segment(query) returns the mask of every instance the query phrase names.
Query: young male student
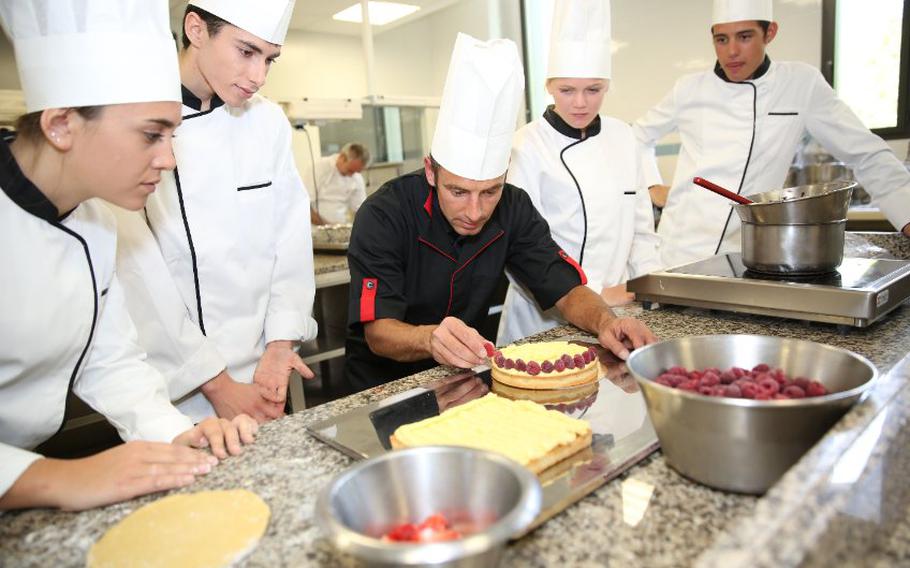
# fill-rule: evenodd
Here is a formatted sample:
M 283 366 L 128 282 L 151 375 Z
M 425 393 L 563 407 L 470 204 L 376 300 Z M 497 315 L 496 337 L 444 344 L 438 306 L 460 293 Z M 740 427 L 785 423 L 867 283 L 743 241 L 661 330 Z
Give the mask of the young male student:
M 772 0 L 715 0 L 710 30 L 717 59 L 714 69 L 682 77 L 667 96 L 633 125 L 638 140 L 650 149 L 665 135 L 677 129 L 682 143 L 673 183 L 658 228 L 660 255 L 664 266 L 676 265 L 740 249 L 740 223 L 727 200 L 692 184 L 693 177 L 700 176 L 745 196 L 782 187 L 799 142 L 807 131 L 838 159 L 850 165 L 879 208 L 897 228 L 910 237 L 910 176 L 884 141 L 871 133 L 833 91 L 816 68 L 803 63 L 773 61 L 765 52 L 781 28 L 773 19 Z M 661 183 L 655 165 L 650 171 L 649 187 Z
M 123 276 L 128 304 L 151 363 L 168 376 L 170 393 L 180 409 L 197 419 L 214 414 L 227 418 L 243 411 L 262 422 L 282 415 L 290 371 L 297 370 L 306 378 L 313 375 L 294 351 L 296 343 L 316 336 L 316 322 L 311 318 L 314 284 L 308 197 L 294 164 L 289 123 L 280 108 L 257 93 L 280 52 L 294 5 L 293 0 L 191 0 L 185 12 L 180 67 L 183 96 L 183 120 L 173 144 L 178 167 L 159 184 L 142 215 L 119 215 L 121 243 L 117 265 Z
M 544 309 L 556 306 L 567 321 L 596 334 L 602 344 L 624 359 L 630 350 L 656 340 L 646 326 L 633 318 L 617 318 L 599 295 L 585 286 L 586 278 L 579 264 L 555 243 L 545 220 L 535 209 L 527 193 L 505 182 L 523 83 L 523 71 L 515 43 L 502 39 L 482 42 L 464 34 L 458 34 L 445 85 L 430 156 L 426 157 L 424 169 L 392 180 L 367 199 L 355 218 L 348 254 L 351 282 L 345 375 L 350 385 L 357 391 L 441 364 L 468 368 L 484 362 L 486 340 L 475 330 L 488 313 L 496 286 L 506 267 L 533 295 Z

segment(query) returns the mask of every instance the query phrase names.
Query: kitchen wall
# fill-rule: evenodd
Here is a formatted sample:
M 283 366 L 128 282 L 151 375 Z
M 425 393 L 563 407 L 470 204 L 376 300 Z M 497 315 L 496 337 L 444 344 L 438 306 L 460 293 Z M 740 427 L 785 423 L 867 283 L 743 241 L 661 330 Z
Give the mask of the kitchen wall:
M 374 30 L 375 94 L 387 97 L 441 97 L 455 36 L 461 31 L 482 39 L 506 36 L 521 45 L 521 32 L 518 2 L 511 0 L 462 0 L 427 16 L 387 31 Z M 369 95 L 361 37 L 311 33 L 291 30 L 288 36 L 278 63 L 273 67 L 263 93 L 277 101 L 303 97 L 322 98 L 361 98 Z M 294 137 L 294 148 L 298 166 L 302 168 L 311 161 L 306 135 L 298 131 Z M 427 109 L 424 115 L 424 147 L 429 148 L 437 114 L 435 109 Z M 308 127 L 318 156 L 318 127 Z
M 518 2 L 511 0 L 462 0 L 450 6 L 407 24 L 386 31 L 374 30 L 374 46 L 376 94 L 388 96 L 440 96 L 452 48 L 457 32 L 465 32 L 479 38 L 508 37 L 520 43 L 520 22 Z M 368 95 L 365 66 L 360 36 L 318 34 L 291 30 L 278 63 L 271 71 L 264 93 L 276 99 L 299 97 L 362 97 Z

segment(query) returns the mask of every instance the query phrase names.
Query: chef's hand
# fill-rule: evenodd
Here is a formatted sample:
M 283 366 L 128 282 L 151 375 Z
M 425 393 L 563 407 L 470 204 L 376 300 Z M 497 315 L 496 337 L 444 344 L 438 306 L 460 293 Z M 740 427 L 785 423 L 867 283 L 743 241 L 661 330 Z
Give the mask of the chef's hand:
M 219 417 L 223 418 L 232 419 L 241 414 L 247 414 L 258 422 L 263 423 L 281 417 L 283 413 L 283 404 L 277 404 L 269 402 L 261 396 L 259 386 L 251 384 L 239 383 L 233 380 L 225 370 L 215 377 L 202 385 L 201 389 L 205 397 L 210 401 Z
M 902 232 L 905 236 L 910 237 L 910 223 L 909 223 L 903 227 Z
M 669 186 L 656 184 L 658 185 L 653 185 L 648 188 L 651 200 L 653 205 L 659 208 L 663 208 L 666 205 L 670 188 Z
M 255 439 L 255 435 L 258 430 L 258 423 L 252 418 L 244 414 L 240 414 L 229 420 L 222 418 L 209 418 L 201 422 L 191 429 L 177 436 L 172 442 L 177 445 L 198 448 L 210 448 L 213 455 L 220 459 L 224 459 L 231 455 L 239 455 L 243 451 L 242 446 L 252 444 Z
M 217 458 L 196 450 L 172 444 L 134 441 L 123 444 L 86 458 L 67 460 L 45 458 L 33 462 L 0 499 L 0 509 L 35 507 L 58 507 L 65 510 L 82 510 L 115 503 L 150 493 L 188 486 L 199 476 L 208 473 L 218 462 Z
M 272 341 L 267 344 L 265 351 L 261 357 L 254 372 L 253 383 L 259 386 L 261 396 L 268 401 L 283 407 L 287 396 L 289 376 L 294 369 L 307 379 L 312 379 L 315 375 L 304 363 L 294 350 L 292 341 Z
M 656 337 L 645 324 L 633 318 L 611 318 L 601 325 L 598 331 L 598 339 L 601 344 L 622 360 L 626 360 L 631 355 L 629 351 L 657 341 Z
M 621 306 L 632 302 L 635 298 L 634 293 L 627 292 L 626 284 L 622 284 L 603 288 L 600 294 L 608 306 Z
M 430 333 L 428 349 L 436 361 L 443 365 L 449 365 L 461 368 L 470 368 L 484 363 L 486 359 L 486 351 L 483 345 L 488 342 L 473 328 L 469 327 L 459 319 L 451 316 L 446 318 Z

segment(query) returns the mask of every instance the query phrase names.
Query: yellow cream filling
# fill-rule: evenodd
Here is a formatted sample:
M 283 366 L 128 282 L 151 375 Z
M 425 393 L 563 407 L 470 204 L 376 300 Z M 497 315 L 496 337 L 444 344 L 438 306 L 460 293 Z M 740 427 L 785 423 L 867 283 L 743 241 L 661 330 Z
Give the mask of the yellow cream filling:
M 428 445 L 450 445 L 471 447 L 501 453 L 524 465 L 543 456 L 560 445 L 569 444 L 591 429 L 584 420 L 574 419 L 530 401 L 514 401 L 491 394 L 445 411 L 441 415 L 399 427 L 394 434 L 402 444 L 409 447 Z

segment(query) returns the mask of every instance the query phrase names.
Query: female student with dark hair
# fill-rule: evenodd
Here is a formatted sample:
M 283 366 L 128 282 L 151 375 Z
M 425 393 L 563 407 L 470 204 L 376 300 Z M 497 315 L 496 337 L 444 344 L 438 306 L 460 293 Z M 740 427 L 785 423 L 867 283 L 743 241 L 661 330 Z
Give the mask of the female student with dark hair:
M 161 0 L 62 0 L 51 3 L 34 0 L 5 0 L 0 6 L 3 27 L 13 41 L 29 114 L 20 119 L 17 135 L 6 132 L 0 142 L 0 339 L 0 509 L 31 507 L 88 508 L 189 484 L 228 455 L 240 453 L 242 444 L 252 442 L 257 424 L 249 416 L 239 416 L 233 421 L 210 419 L 195 425 L 169 402 L 164 377 L 145 363 L 114 272 L 117 233 L 111 214 L 98 199 L 129 209 L 140 210 L 164 171 L 175 167 L 170 138 L 180 118 L 180 91 L 175 48 L 168 29 L 167 1 Z M 86 458 L 69 460 L 49 459 L 30 451 L 61 428 L 70 389 L 108 419 L 128 443 Z M 193 448 L 211 448 L 212 456 Z

